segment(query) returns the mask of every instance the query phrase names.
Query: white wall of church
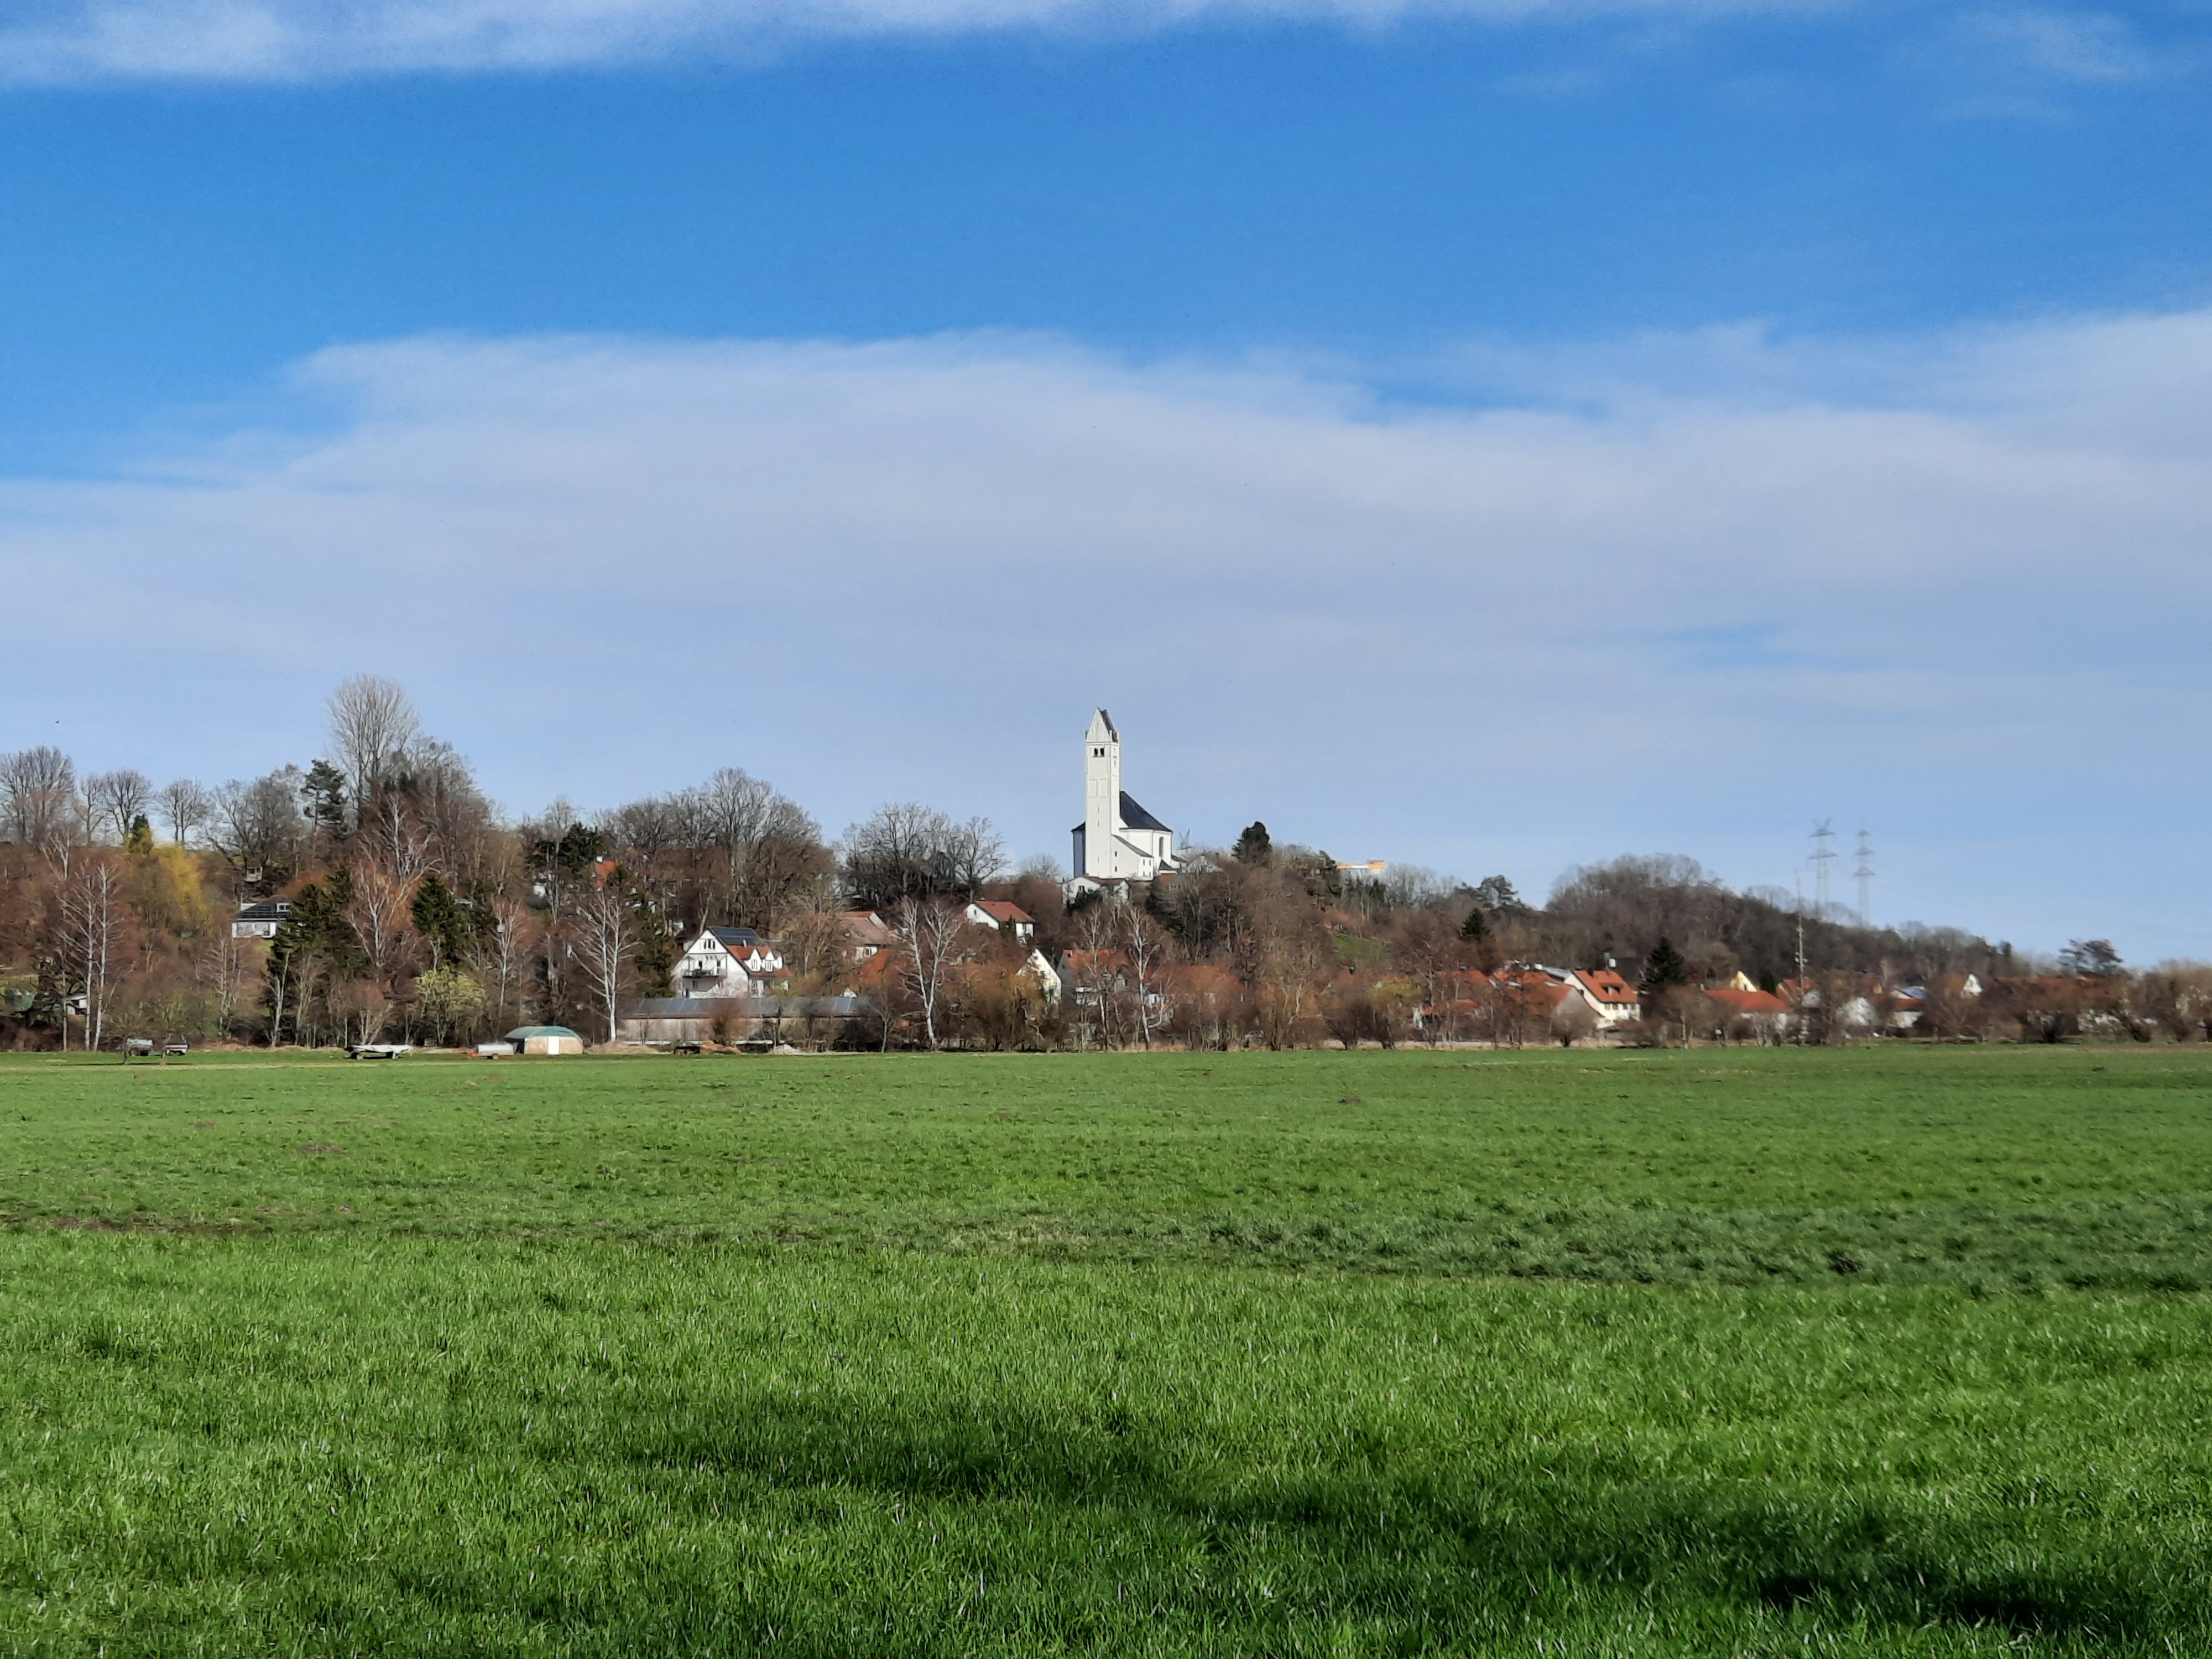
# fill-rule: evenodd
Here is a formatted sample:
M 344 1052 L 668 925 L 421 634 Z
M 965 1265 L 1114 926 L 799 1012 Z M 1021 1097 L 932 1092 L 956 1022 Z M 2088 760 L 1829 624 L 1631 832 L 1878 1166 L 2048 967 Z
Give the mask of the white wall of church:
M 1096 712 L 1085 737 L 1085 805 L 1083 869 L 1079 872 L 1097 880 L 1127 878 L 1134 872 L 1121 869 L 1118 806 L 1121 790 L 1121 747 L 1118 735 L 1103 709 Z

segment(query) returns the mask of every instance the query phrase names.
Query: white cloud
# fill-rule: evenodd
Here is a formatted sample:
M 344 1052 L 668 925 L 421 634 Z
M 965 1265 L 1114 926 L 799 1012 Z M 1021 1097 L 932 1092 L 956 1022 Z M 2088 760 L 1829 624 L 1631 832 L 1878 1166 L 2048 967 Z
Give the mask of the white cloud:
M 1004 29 L 1071 29 L 1113 34 L 1209 20 L 1292 19 L 1373 27 L 1420 16 L 1455 16 L 1505 23 L 1610 16 L 1690 17 L 1826 10 L 1846 0 L 48 0 L 0 30 L 0 78 L 22 82 L 65 82 L 115 77 L 179 77 L 216 80 L 290 80 L 416 70 L 539 70 L 665 58 L 681 53 L 749 52 L 795 40 L 890 36 L 922 38 Z
M 1562 865 L 1633 848 L 1692 850 L 1741 880 L 1787 882 L 1810 817 L 1865 818 L 1921 884 L 1881 894 L 1887 912 L 1953 918 L 2045 944 L 2109 932 L 2138 956 L 2212 947 L 2212 908 L 2159 852 L 2212 807 L 2202 621 L 2212 587 L 2212 314 L 2200 312 L 1910 341 L 1777 343 L 1753 328 L 1550 353 L 1470 354 L 1512 397 L 1482 406 L 1406 406 L 1346 376 L 1282 367 L 1117 361 L 1049 338 L 979 336 L 880 343 L 414 339 L 328 351 L 295 372 L 325 418 L 220 435 L 124 478 L 0 485 L 0 576 L 30 629 L 10 644 L 26 730 L 57 731 L 94 763 L 237 772 L 309 753 L 321 693 L 348 671 L 397 672 L 519 807 L 562 792 L 605 801 L 741 763 L 797 791 L 836 828 L 882 799 L 916 795 L 1000 818 L 1026 847 L 1061 851 L 1071 752 L 1092 702 L 1113 705 L 1132 741 L 1133 789 L 1180 825 L 1224 836 L 1255 815 L 1343 853 L 1511 872 L 1540 889 Z

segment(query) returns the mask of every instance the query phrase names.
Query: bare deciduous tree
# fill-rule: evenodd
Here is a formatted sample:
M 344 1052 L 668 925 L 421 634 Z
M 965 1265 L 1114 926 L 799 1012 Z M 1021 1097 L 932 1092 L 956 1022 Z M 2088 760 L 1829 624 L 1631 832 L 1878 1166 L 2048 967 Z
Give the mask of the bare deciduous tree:
M 492 809 L 478 788 L 466 761 L 447 744 L 418 736 L 393 758 L 371 799 L 355 799 L 357 827 L 395 870 L 418 876 L 434 870 L 465 882 L 482 875 L 493 835 Z
M 933 1050 L 939 1047 L 939 1020 L 960 966 L 972 956 L 963 906 L 943 896 L 904 899 L 894 912 L 894 928 L 902 946 L 900 969 L 908 988 L 913 993 L 922 1017 L 926 1045 Z
M 64 926 L 73 975 L 86 998 L 87 1048 L 96 1051 L 102 1046 L 106 1011 L 112 996 L 125 918 L 121 886 L 112 866 L 104 857 L 94 856 L 82 862 L 67 879 L 62 895 Z
M 404 690 L 396 682 L 370 675 L 356 675 L 343 681 L 332 694 L 328 707 L 331 734 L 341 767 L 345 770 L 356 813 L 366 810 L 386 777 L 398 768 L 405 750 L 421 732 L 420 717 Z
M 1589 1004 L 1579 996 L 1571 994 L 1561 1000 L 1552 1013 L 1550 1024 L 1551 1034 L 1564 1047 L 1572 1047 L 1576 1042 L 1593 1041 L 1599 1028 L 1598 1018 Z
M 787 912 L 777 923 L 784 959 L 797 987 L 826 994 L 853 980 L 856 965 L 845 919 L 835 912 L 805 909 Z
M 133 769 L 125 769 L 89 775 L 83 784 L 94 833 L 105 830 L 118 845 L 126 839 L 134 823 L 145 813 L 153 802 L 153 786 L 144 775 Z
M 351 902 L 346 906 L 345 917 L 378 987 L 388 991 L 410 961 L 416 939 L 411 926 L 411 907 L 416 884 L 412 878 L 370 863 L 353 871 Z
M 208 842 L 241 878 L 267 888 L 279 888 L 296 872 L 301 846 L 307 827 L 300 805 L 301 772 L 289 766 L 249 782 L 232 781 L 218 789 L 209 818 Z
M 1078 912 L 1073 919 L 1074 944 L 1066 958 L 1066 988 L 1073 1005 L 1079 1038 L 1087 1045 L 1093 1029 L 1101 1042 L 1110 1045 L 1115 1041 L 1118 991 L 1121 977 L 1114 944 L 1115 921 L 1109 902 L 1102 898 Z
M 362 844 L 394 873 L 412 882 L 434 867 L 434 834 L 415 809 L 406 792 L 388 787 L 380 791 L 374 803 L 361 809 L 359 831 Z
M 576 954 L 588 975 L 592 997 L 605 1021 L 605 1041 L 616 1041 L 621 1000 L 627 988 L 639 943 L 635 910 L 628 886 L 618 870 L 605 881 L 586 890 L 570 911 L 570 929 Z
M 918 802 L 887 804 L 863 823 L 849 827 L 842 844 L 842 876 L 848 902 L 858 907 L 889 912 L 904 900 L 950 893 L 968 899 L 1005 866 L 1004 844 L 987 819 L 977 817 L 957 824 L 944 812 Z
M 1174 1012 L 1168 967 L 1171 958 L 1171 939 L 1164 925 L 1133 902 L 1122 909 L 1120 933 L 1135 1001 L 1133 1015 L 1142 1044 L 1149 1049 L 1155 1031 L 1170 1025 Z
M 657 873 L 665 855 L 684 843 L 687 815 L 678 800 L 664 796 L 655 796 L 629 803 L 600 816 L 594 826 L 605 836 L 609 848 L 635 863 L 641 874 Z
M 475 957 L 478 978 L 490 992 L 498 1023 L 506 1024 L 511 1009 L 518 1018 L 520 1013 L 520 989 L 526 976 L 533 947 L 529 910 L 516 898 L 502 894 L 490 899 L 488 922 L 478 933 Z
M 180 777 L 162 787 L 156 795 L 159 810 L 171 828 L 172 839 L 179 845 L 189 844 L 193 831 L 207 822 L 214 804 L 210 793 L 196 780 Z
M 0 796 L 3 796 L 9 839 L 50 854 L 66 844 L 74 830 L 75 769 L 68 756 L 50 745 L 40 745 L 0 757 Z
M 227 1033 L 239 1012 L 252 955 L 251 942 L 234 939 L 228 927 L 215 927 L 195 965 L 195 978 L 210 990 L 214 999 L 214 1026 L 216 1033 Z M 276 1017 L 282 1018 L 281 991 L 272 996 Z
M 705 786 L 684 792 L 670 804 L 684 840 L 718 854 L 715 904 L 727 920 L 743 925 L 766 926 L 803 888 L 828 867 L 818 825 L 796 802 L 737 768 L 718 769 Z
M 986 883 L 994 880 L 1006 868 L 1006 845 L 988 818 L 978 816 L 952 827 L 945 840 L 945 860 L 950 876 L 951 890 L 963 898 L 973 898 Z

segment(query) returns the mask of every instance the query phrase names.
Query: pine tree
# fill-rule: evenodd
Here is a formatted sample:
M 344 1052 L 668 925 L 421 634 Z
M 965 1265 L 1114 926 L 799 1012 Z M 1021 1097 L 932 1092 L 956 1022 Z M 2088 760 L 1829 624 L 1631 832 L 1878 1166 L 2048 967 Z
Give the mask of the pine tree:
M 1265 866 L 1272 865 L 1273 857 L 1271 836 L 1264 822 L 1255 821 L 1242 831 L 1231 850 L 1231 855 L 1240 862 L 1252 866 Z
M 1686 984 L 1688 979 L 1687 963 L 1667 937 L 1662 936 L 1646 959 L 1645 970 L 1639 989 L 1644 998 L 1654 998 L 1672 987 Z
M 1519 895 L 1514 883 L 1504 874 L 1494 874 L 1483 879 L 1474 890 L 1477 904 L 1491 913 L 1520 912 L 1528 908 Z
M 344 774 L 325 759 L 315 759 L 300 787 L 307 817 L 314 827 L 334 840 L 343 838 L 347 827 L 346 781 Z
M 467 910 L 434 872 L 424 876 L 411 902 L 411 915 L 416 929 L 431 946 L 434 967 L 455 963 L 465 955 L 471 936 L 471 919 Z
M 303 1006 L 319 992 L 367 970 L 368 964 L 344 913 L 355 897 L 351 869 L 342 864 L 335 867 L 322 884 L 307 884 L 292 902 L 291 913 L 276 930 L 264 968 L 266 1004 L 270 1018 L 270 1040 L 272 1046 L 282 1040 L 283 1020 L 289 1012 L 296 1038 L 302 1028 Z
M 1460 936 L 1467 940 L 1478 941 L 1488 938 L 1491 932 L 1487 915 L 1481 904 L 1478 903 L 1472 907 L 1460 931 Z

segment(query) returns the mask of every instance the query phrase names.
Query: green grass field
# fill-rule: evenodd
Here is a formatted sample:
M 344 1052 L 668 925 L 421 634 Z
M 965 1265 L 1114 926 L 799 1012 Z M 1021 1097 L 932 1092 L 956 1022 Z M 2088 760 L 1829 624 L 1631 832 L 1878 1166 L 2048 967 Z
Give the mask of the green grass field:
M 0 1066 L 0 1651 L 48 1653 L 2212 1653 L 2212 1051 L 2156 1048 L 463 1060 L 204 1055 L 167 1066 L 21 1056 Z

